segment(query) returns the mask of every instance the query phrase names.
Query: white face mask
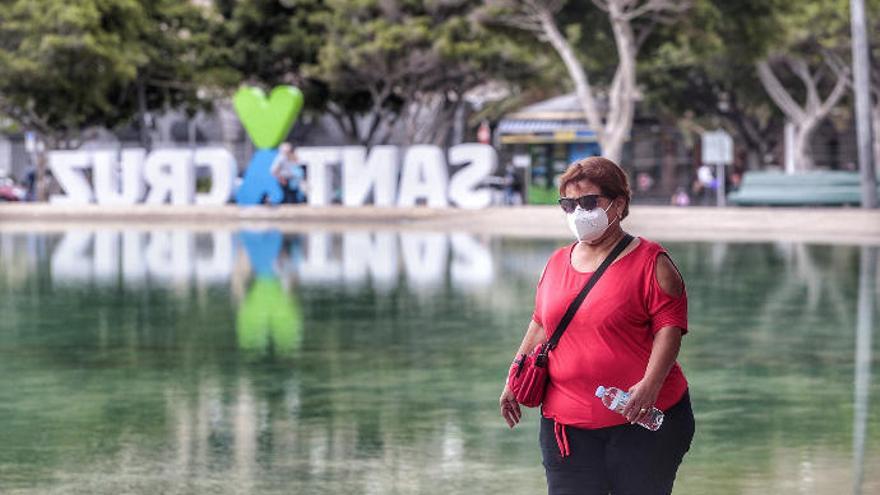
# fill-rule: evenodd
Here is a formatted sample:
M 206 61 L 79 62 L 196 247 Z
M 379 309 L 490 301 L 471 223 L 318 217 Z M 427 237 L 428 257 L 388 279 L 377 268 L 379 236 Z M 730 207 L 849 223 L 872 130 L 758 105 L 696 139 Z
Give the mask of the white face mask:
M 607 229 L 609 225 L 607 210 L 597 207 L 590 210 L 585 210 L 578 206 L 575 211 L 566 215 L 568 225 L 574 235 L 579 241 L 586 242 L 591 242 L 600 238 Z

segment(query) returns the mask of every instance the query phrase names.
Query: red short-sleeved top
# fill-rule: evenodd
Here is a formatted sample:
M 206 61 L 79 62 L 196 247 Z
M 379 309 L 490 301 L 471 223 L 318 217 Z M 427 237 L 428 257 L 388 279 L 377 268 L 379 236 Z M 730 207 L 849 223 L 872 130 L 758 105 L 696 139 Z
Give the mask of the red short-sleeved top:
M 551 351 L 548 370 L 550 379 L 543 402 L 542 415 L 560 424 L 592 429 L 627 423 L 623 416 L 606 408 L 593 394 L 599 385 L 616 387 L 626 390 L 643 378 L 652 349 L 654 336 L 662 327 L 673 326 L 687 331 L 687 299 L 685 291 L 678 298 L 665 292 L 659 285 L 656 275 L 657 257 L 666 250 L 657 243 L 641 238 L 638 246 L 611 265 L 592 289 L 566 329 L 556 349 Z M 550 258 L 538 284 L 533 320 L 542 326 L 549 338 L 571 302 L 593 273 L 578 272 L 571 264 L 574 244 L 558 249 Z M 655 405 L 664 411 L 680 400 L 689 385 L 677 361 L 668 374 Z

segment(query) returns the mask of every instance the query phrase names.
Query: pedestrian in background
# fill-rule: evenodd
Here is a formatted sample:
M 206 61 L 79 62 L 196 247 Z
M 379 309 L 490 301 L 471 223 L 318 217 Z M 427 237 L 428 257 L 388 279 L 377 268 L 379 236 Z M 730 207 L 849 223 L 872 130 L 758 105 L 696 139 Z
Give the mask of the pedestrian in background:
M 284 191 L 284 196 L 283 203 L 302 203 L 306 201 L 306 197 L 304 189 L 305 183 L 305 170 L 304 165 L 300 163 L 296 154 L 295 150 L 290 143 L 282 143 L 275 160 L 272 165 L 270 171 L 279 183 Z

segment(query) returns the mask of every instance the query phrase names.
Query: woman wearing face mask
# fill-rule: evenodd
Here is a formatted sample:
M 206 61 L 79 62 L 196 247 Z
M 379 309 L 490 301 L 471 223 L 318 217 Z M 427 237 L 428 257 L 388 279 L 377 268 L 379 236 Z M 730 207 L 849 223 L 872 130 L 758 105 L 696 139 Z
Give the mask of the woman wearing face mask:
M 692 441 L 694 426 L 686 378 L 676 360 L 683 334 L 687 333 L 687 303 L 683 280 L 663 247 L 645 238 L 633 238 L 613 261 L 578 308 L 557 345 L 549 354 L 549 379 L 541 408 L 540 443 L 550 495 L 571 494 L 670 494 L 677 470 Z M 614 162 L 598 156 L 577 161 L 560 177 L 560 204 L 576 242 L 559 249 L 550 257 L 538 284 L 534 314 L 517 354 L 528 353 L 550 337 L 571 302 L 604 259 L 626 235 L 620 222 L 627 217 L 631 193 L 626 175 Z M 632 394 L 622 414 L 609 410 L 594 394 L 598 386 L 615 386 Z M 506 385 L 500 399 L 501 414 L 511 428 L 519 422 L 522 410 Z M 664 422 L 657 432 L 636 425 L 654 406 L 665 412 Z

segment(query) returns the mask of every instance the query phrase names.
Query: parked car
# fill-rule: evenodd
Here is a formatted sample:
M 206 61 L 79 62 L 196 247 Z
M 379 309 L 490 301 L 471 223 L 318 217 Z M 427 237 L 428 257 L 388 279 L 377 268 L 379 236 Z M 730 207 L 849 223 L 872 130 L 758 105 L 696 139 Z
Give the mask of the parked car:
M 10 178 L 0 178 L 0 201 L 24 201 L 26 194 L 26 190 L 22 187 L 18 185 Z

